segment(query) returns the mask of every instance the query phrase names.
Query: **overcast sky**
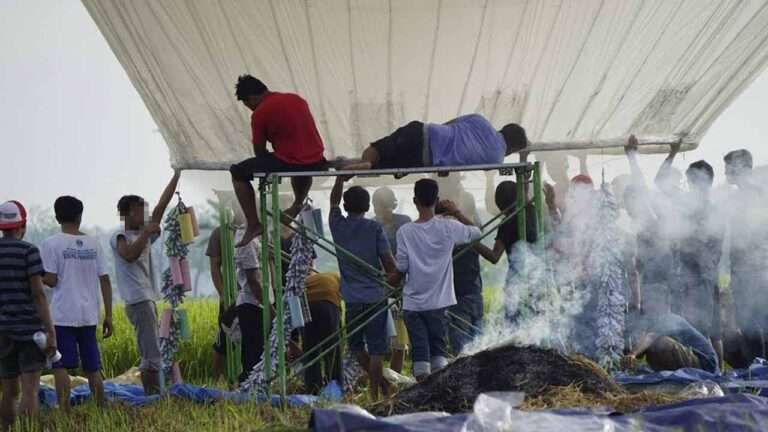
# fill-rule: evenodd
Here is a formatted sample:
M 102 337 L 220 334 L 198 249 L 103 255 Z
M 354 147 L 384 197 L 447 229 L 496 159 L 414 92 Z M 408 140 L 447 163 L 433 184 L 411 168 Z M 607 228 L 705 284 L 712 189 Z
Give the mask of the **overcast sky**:
M 30 206 L 50 207 L 57 196 L 67 194 L 78 195 L 86 204 L 85 223 L 112 226 L 118 222 L 115 209 L 116 201 L 122 194 L 135 193 L 154 201 L 171 174 L 167 149 L 143 103 L 82 4 L 76 0 L 0 0 L 0 130 L 3 166 L 0 170 L 0 200 L 17 199 Z M 768 75 L 764 73 L 716 121 L 698 150 L 685 155 L 683 161 L 706 159 L 715 167 L 719 183 L 722 179 L 722 155 L 733 148 L 748 148 L 753 152 L 757 164 L 764 164 L 768 158 L 768 122 L 765 115 L 768 98 Z M 226 187 L 227 175 L 219 174 L 215 179 L 194 174 L 183 176 L 180 188 L 187 201 L 202 202 L 211 187 Z M 643 164 L 649 176 L 657 166 L 660 157 L 644 157 Z M 608 176 L 625 170 L 625 162 L 606 163 Z M 610 158 L 591 158 L 592 173 L 599 175 L 600 166 Z

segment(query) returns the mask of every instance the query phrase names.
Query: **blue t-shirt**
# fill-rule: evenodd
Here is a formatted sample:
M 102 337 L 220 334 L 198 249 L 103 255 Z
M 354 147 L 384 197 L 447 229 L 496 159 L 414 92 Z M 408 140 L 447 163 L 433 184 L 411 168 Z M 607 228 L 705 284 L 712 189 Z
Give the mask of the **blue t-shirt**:
M 432 158 L 432 166 L 457 166 L 483 164 L 495 164 L 502 163 L 505 156 L 506 144 L 502 136 L 483 116 L 476 114 L 470 114 L 456 118 L 451 124 L 439 124 L 429 123 L 425 125 Z
M 719 373 L 719 365 L 717 355 L 710 341 L 698 331 L 687 321 L 678 315 L 671 313 L 660 316 L 646 317 L 647 330 L 659 336 L 667 336 L 690 348 L 699 359 L 701 363 L 702 369 L 714 373 Z
M 347 217 L 343 216 L 340 207 L 331 207 L 329 219 L 329 225 L 334 242 L 342 248 L 377 269 L 381 269 L 381 258 L 391 253 L 390 247 L 380 223 L 360 216 Z M 341 276 L 341 291 L 344 301 L 348 303 L 375 303 L 385 298 L 385 290 L 379 281 L 370 272 L 348 257 L 344 252 L 337 250 L 339 268 Z

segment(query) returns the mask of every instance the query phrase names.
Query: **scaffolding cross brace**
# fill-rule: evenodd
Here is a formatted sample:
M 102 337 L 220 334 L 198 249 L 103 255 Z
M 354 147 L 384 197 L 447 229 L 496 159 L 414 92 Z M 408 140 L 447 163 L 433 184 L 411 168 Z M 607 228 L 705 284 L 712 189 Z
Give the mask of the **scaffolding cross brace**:
M 348 176 L 373 177 L 391 175 L 398 179 L 413 174 L 435 174 L 445 176 L 453 172 L 480 171 L 498 171 L 501 176 L 516 175 L 517 191 L 517 201 L 513 209 L 507 209 L 482 226 L 483 234 L 479 241 L 487 237 L 500 225 L 516 216 L 518 235 L 521 241 L 527 241 L 526 207 L 532 204 L 534 211 L 534 224 L 538 239 L 544 233 L 541 173 L 539 162 L 529 163 L 491 164 L 448 167 L 434 167 L 374 170 L 293 172 L 273 173 L 255 173 L 253 177 L 258 178 L 260 212 L 265 228 L 261 243 L 262 280 L 263 298 L 269 300 L 270 282 L 272 278 L 276 303 L 275 307 L 277 344 L 277 367 L 276 376 L 272 377 L 271 353 L 269 339 L 272 323 L 270 308 L 263 308 L 264 346 L 263 358 L 265 378 L 268 384 L 277 379 L 279 396 L 286 402 L 287 378 L 285 352 L 286 345 L 284 329 L 284 289 L 281 276 L 284 251 L 281 242 L 282 215 L 279 205 L 279 192 L 281 179 L 285 177 L 325 177 Z M 388 285 L 380 272 L 328 239 L 297 221 L 293 221 L 299 228 L 290 227 L 296 234 L 307 236 L 313 244 L 336 256 L 340 253 L 346 256 L 372 274 L 388 292 L 388 296 L 401 297 L 402 291 Z M 316 350 L 310 350 L 294 362 L 298 364 L 312 355 L 312 361 L 295 370 L 295 374 L 320 360 L 333 346 L 316 355 Z M 235 265 L 224 265 L 225 281 L 234 281 Z M 226 246 L 233 248 L 231 237 L 222 235 L 222 252 Z M 221 211 L 220 220 L 222 227 L 231 225 L 231 220 Z M 348 333 L 353 333 L 363 328 L 372 317 L 357 325 Z M 533 185 L 533 200 L 528 199 L 528 183 Z M 473 245 L 468 245 L 455 255 L 454 259 L 469 250 Z M 338 332 L 348 331 L 352 323 L 345 323 Z M 381 303 L 383 310 L 392 306 L 385 298 Z M 272 229 L 271 237 L 266 228 L 268 219 L 271 223 Z M 233 261 L 231 251 L 225 258 L 225 262 Z M 272 207 L 270 212 L 267 197 L 271 194 Z M 323 346 L 334 334 L 315 348 Z M 502 219 L 499 223 L 491 226 L 498 219 Z M 232 284 L 227 283 L 227 292 Z M 271 395 L 271 384 L 267 390 Z

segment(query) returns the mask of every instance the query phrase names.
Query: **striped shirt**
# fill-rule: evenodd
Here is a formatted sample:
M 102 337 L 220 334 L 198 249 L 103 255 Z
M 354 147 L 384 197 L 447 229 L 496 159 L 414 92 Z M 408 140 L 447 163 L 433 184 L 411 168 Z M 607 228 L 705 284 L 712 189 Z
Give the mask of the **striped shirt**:
M 1 238 L 0 243 L 0 335 L 4 335 L 16 340 L 32 340 L 33 333 L 44 330 L 32 298 L 30 282 L 30 277 L 43 274 L 42 263 L 38 249 L 32 244 L 20 240 Z

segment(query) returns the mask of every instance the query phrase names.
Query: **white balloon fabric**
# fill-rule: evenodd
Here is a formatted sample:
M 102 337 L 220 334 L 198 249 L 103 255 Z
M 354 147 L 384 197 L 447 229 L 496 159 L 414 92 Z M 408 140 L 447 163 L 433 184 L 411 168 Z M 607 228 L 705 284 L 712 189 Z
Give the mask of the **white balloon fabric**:
M 154 117 L 169 147 L 175 168 L 221 169 L 251 155 L 249 111 L 234 98 L 234 85 L 239 74 L 249 73 L 263 80 L 274 91 L 296 92 L 308 100 L 326 145 L 326 157 L 358 156 L 367 144 L 410 120 L 444 122 L 464 113 L 481 112 L 499 127 L 512 121 L 524 125 L 536 147 L 579 149 L 619 141 L 632 132 L 647 142 L 697 144 L 713 121 L 764 68 L 768 54 L 768 0 L 161 0 L 82 0 Z

